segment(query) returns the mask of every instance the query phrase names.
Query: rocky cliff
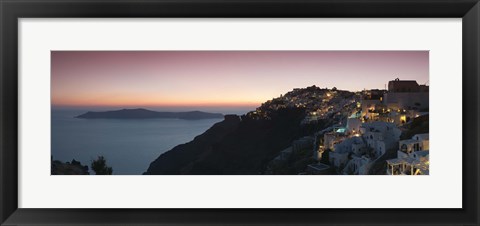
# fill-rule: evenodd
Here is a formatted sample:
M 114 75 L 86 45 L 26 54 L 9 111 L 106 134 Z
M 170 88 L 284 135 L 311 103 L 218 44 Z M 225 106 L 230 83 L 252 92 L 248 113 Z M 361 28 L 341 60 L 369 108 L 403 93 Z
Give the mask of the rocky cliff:
M 268 162 L 272 160 L 279 152 L 289 146 L 291 142 L 302 135 L 300 124 L 301 120 L 305 117 L 305 109 L 299 108 L 288 108 L 278 110 L 271 114 L 270 119 L 253 119 L 246 116 L 241 117 L 230 115 L 226 116 L 224 121 L 217 123 L 204 133 L 196 137 L 193 141 L 177 146 L 171 150 L 163 154 L 150 164 L 150 166 L 145 174 L 183 174 L 192 175 L 196 174 L 207 175 L 246 175 L 263 174 Z

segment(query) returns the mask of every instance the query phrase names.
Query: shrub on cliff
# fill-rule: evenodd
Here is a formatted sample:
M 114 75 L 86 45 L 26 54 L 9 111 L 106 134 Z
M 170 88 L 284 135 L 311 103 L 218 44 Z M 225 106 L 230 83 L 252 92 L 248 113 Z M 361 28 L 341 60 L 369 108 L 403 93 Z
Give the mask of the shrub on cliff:
M 105 158 L 102 156 L 98 156 L 97 160 L 92 161 L 91 166 L 92 170 L 97 174 L 95 175 L 112 175 L 113 172 L 112 167 L 109 167 L 107 166 Z

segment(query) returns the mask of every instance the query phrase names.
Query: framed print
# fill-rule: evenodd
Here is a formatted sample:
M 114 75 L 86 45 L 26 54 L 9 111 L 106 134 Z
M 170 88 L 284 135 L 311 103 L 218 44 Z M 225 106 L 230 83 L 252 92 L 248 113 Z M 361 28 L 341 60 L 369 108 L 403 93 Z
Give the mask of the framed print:
M 336 225 L 340 224 L 417 225 L 429 224 L 478 225 L 478 172 L 479 5 L 477 1 L 322 1 L 195 1 L 2 1 L 1 82 L 0 225 L 88 225 L 241 224 Z

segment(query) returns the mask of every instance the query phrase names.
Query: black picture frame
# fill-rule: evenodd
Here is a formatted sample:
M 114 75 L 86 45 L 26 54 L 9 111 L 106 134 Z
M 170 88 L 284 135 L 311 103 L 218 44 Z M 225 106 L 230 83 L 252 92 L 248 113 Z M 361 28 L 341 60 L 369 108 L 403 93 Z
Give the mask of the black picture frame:
M 222 0 L 145 0 L 141 1 L 129 0 L 110 1 L 78 0 L 0 0 L 1 25 L 0 98 L 0 225 L 7 225 L 192 225 L 322 225 L 479 225 L 479 162 L 479 114 L 478 110 L 479 104 L 480 6 L 477 0 L 282 0 Z M 28 209 L 18 208 L 18 102 L 18 28 L 17 19 L 22 18 L 77 18 L 159 17 L 212 17 L 216 18 L 245 17 L 252 18 L 301 17 L 396 18 L 462 18 L 463 72 L 462 78 L 463 100 L 463 170 L 463 208 L 459 209 Z

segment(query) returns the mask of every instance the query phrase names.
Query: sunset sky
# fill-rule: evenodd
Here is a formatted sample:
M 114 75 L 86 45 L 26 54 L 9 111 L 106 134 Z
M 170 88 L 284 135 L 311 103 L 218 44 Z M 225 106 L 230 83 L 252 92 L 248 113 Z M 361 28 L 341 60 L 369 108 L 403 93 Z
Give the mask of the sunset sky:
M 116 107 L 183 107 L 218 106 L 225 107 L 254 106 L 292 90 L 294 88 L 302 88 L 313 85 L 330 88 L 335 87 L 344 90 L 356 91 L 366 89 L 383 89 L 388 81 L 397 78 L 404 80 L 416 80 L 420 84 L 427 83 L 429 75 L 429 51 L 51 51 L 52 105 L 68 107 L 82 106 L 87 107 L 97 106 Z

